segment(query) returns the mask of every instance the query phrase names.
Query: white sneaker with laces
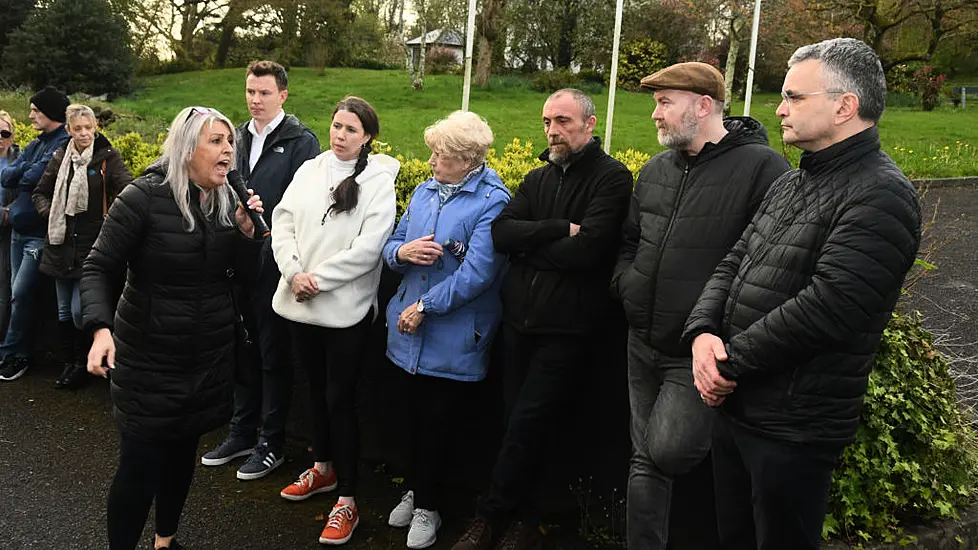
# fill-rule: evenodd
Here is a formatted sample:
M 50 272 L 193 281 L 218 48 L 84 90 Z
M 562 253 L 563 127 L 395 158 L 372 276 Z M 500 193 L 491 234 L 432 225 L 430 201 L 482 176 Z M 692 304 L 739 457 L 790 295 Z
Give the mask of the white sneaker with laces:
M 413 513 L 413 517 L 411 521 L 406 544 L 409 549 L 421 549 L 426 548 L 434 544 L 437 539 L 436 534 L 441 525 L 441 521 L 439 512 L 416 508 Z
M 412 519 L 414 511 L 414 495 L 412 490 L 408 490 L 402 497 L 401 501 L 391 512 L 389 516 L 388 524 L 393 527 L 406 527 L 412 524 Z

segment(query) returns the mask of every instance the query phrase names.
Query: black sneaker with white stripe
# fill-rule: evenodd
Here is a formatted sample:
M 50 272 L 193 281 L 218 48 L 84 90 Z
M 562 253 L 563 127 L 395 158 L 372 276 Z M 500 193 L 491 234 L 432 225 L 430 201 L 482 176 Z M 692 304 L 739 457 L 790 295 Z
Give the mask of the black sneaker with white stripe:
M 263 477 L 279 466 L 284 463 L 284 452 L 280 449 L 272 448 L 268 443 L 263 441 L 258 444 L 250 456 L 237 472 L 236 476 L 240 480 L 253 480 Z

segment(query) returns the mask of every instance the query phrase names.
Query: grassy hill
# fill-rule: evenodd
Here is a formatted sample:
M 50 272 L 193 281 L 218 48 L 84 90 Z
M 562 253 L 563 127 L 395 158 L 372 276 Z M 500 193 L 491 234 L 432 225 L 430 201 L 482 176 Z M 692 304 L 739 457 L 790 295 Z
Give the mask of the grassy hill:
M 425 158 L 429 155 L 422 138 L 425 127 L 461 106 L 462 77 L 455 76 L 426 76 L 424 92 L 412 91 L 406 72 L 331 68 L 324 71 L 296 67 L 290 71 L 290 93 L 285 110 L 298 116 L 320 137 L 323 147 L 327 147 L 330 116 L 335 103 L 346 94 L 359 95 L 373 104 L 381 117 L 381 140 L 390 144 L 397 153 Z M 879 127 L 884 147 L 906 171 L 918 176 L 978 175 L 978 158 L 973 151 L 978 145 L 978 104 L 960 112 L 943 106 L 928 114 L 907 106 L 888 108 Z M 237 124 L 248 119 L 244 93 L 244 69 L 238 68 L 156 76 L 141 80 L 135 93 L 113 103 L 120 113 L 135 115 L 119 121 L 113 131 L 132 129 L 148 136 L 161 132 L 180 109 L 193 104 L 218 108 Z M 516 138 L 533 142 L 538 150 L 544 142 L 541 111 L 546 94 L 532 90 L 526 80 L 514 77 L 494 77 L 487 89 L 473 88 L 469 108 L 487 119 L 495 134 L 498 149 Z M 650 117 L 653 107 L 651 94 L 618 91 L 612 144 L 614 150 L 634 149 L 652 154 L 661 150 Z M 783 151 L 775 111 L 781 97 L 775 94 L 755 94 L 751 113 L 767 127 L 772 147 Z M 26 95 L 0 94 L 0 107 L 22 117 L 26 114 Z M 598 108 L 598 135 L 604 138 L 607 89 L 592 95 Z M 733 114 L 742 114 L 742 103 L 734 104 Z

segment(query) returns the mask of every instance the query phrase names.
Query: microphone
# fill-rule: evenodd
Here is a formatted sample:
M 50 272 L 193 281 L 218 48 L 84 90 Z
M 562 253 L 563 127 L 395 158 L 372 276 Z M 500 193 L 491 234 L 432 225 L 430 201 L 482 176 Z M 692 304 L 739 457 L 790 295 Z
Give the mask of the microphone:
M 247 187 L 243 177 L 237 170 L 233 170 L 227 173 L 227 180 L 232 189 L 236 194 L 253 222 L 255 232 L 261 235 L 262 238 L 267 238 L 270 234 L 270 230 L 260 213 L 247 207 L 247 203 L 250 197 L 247 191 Z

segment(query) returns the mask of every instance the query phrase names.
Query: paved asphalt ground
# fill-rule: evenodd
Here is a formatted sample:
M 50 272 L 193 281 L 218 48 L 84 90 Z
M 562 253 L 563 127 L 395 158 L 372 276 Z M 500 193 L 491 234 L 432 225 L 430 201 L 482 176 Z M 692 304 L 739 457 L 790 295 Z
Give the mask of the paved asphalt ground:
M 56 392 L 51 386 L 58 369 L 41 365 L 16 382 L 0 383 L 0 550 L 32 549 L 45 550 L 106 548 L 105 525 L 105 497 L 117 463 L 118 443 L 105 381 L 98 380 L 76 393 Z M 294 441 L 288 462 L 265 479 L 243 483 L 234 478 L 234 466 L 198 468 L 178 536 L 191 550 L 258 549 L 274 550 L 320 548 L 316 540 L 323 524 L 320 514 L 333 503 L 331 496 L 318 496 L 302 503 L 285 502 L 276 493 L 307 465 L 308 454 Z M 975 321 L 978 316 L 978 245 L 978 187 L 934 188 L 925 197 L 925 212 L 930 214 L 934 205 L 939 204 L 938 217 L 931 236 L 944 244 L 931 261 L 940 266 L 917 286 L 907 305 L 922 310 L 928 326 L 948 331 L 948 348 L 961 355 L 978 355 Z M 400 495 L 390 476 L 379 467 L 364 464 L 362 468 L 361 523 L 348 548 L 403 548 L 406 531 L 387 528 L 385 517 Z M 449 548 L 475 504 L 471 492 L 455 491 L 443 513 L 445 522 L 435 549 Z M 548 548 L 582 548 L 588 546 L 573 536 L 574 526 L 557 527 L 548 539 Z M 204 438 L 201 448 L 209 448 L 225 435 L 213 433 Z M 141 548 L 151 548 L 151 518 Z

